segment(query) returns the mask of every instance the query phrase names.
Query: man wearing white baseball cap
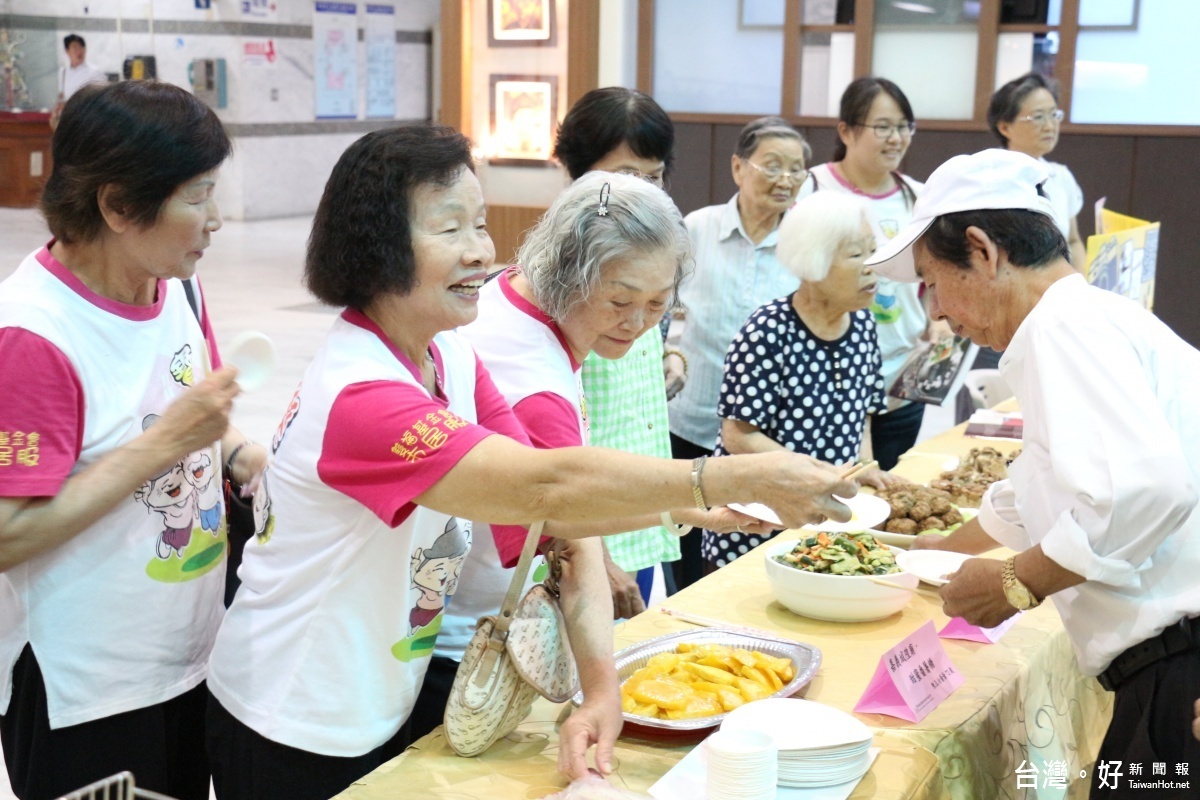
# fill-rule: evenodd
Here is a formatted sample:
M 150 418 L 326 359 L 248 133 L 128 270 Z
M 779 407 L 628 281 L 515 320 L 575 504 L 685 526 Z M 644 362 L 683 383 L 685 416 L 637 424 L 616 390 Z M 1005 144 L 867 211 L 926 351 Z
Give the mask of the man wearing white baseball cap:
M 1200 514 L 1196 511 L 1200 478 L 1200 354 L 1138 304 L 1089 285 L 1067 260 L 1069 253 L 1041 187 L 1050 175 L 1040 162 L 1014 151 L 991 150 L 950 159 L 933 173 L 915 206 L 913 222 L 867 262 L 876 272 L 900 280 L 925 281 L 931 317 L 947 320 L 956 333 L 1004 352 L 999 367 L 1025 414 L 1023 452 L 985 496 L 978 517 L 947 537 L 924 535 L 913 546 L 977 554 L 1001 544 L 1019 552 L 1012 559 L 969 559 L 941 591 L 945 613 L 988 628 L 1050 596 L 1059 611 L 1082 671 L 1116 693 L 1113 720 L 1099 754 L 1091 797 L 1114 796 L 1112 770 L 1123 764 L 1163 762 L 1200 768 L 1200 743 L 1192 736 L 1193 700 L 1200 686 Z

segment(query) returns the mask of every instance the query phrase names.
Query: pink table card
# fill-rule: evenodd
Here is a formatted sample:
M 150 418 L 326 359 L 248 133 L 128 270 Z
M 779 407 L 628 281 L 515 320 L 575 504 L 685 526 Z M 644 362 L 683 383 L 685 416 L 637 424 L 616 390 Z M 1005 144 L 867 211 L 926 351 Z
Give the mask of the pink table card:
M 940 638 L 960 639 L 987 644 L 996 643 L 1017 621 L 1021 615 L 1020 611 L 997 626 L 990 628 L 982 628 L 969 624 L 963 618 L 953 617 L 939 633 Z
M 964 682 L 964 678 L 955 668 L 938 638 L 933 622 L 929 621 L 884 654 L 870 683 L 854 709 L 855 712 L 888 714 L 914 723 L 921 720 Z

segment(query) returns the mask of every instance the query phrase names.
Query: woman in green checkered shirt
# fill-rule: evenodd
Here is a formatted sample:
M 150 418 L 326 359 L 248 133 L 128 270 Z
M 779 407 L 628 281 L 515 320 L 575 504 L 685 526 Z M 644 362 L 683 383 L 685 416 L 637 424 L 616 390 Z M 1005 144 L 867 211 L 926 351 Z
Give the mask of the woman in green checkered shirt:
M 687 370 L 677 351 L 665 356 L 662 337 L 656 326 L 642 334 L 624 356 L 609 360 L 593 352 L 582 364 L 582 381 L 588 405 L 592 444 L 644 455 L 671 458 L 666 399 L 681 389 Z M 571 108 L 561 125 L 554 154 L 574 180 L 595 169 L 634 175 L 662 188 L 673 160 L 674 128 L 666 112 L 648 95 L 619 86 L 590 91 Z M 643 610 L 649 598 L 655 565 L 680 559 L 679 538 L 660 525 L 651 528 L 604 537 L 605 563 L 613 596 L 615 618 L 631 617 Z M 664 370 L 674 377 L 669 385 L 664 385 Z

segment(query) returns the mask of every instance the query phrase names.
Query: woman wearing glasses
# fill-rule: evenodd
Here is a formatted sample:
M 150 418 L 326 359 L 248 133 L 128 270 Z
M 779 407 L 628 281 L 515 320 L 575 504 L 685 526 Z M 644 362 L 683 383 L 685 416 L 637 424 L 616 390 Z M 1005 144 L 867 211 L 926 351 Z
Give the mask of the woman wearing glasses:
M 738 191 L 727 203 L 698 209 L 685 218 L 695 257 L 695 273 L 681 288 L 678 296 L 686 320 L 678 346 L 688 367 L 689 379 L 669 405 L 672 452 L 675 458 L 692 458 L 713 453 L 720 425 L 716 410 L 727 349 L 751 312 L 768 301 L 792 293 L 799 282 L 775 257 L 778 225 L 806 179 L 811 150 L 802 136 L 783 118 L 768 116 L 750 122 L 740 133 L 730 168 Z M 675 567 L 676 588 L 686 588 L 704 575 L 698 536 L 681 540 L 682 557 Z
M 1079 232 L 1077 217 L 1083 206 L 1084 198 L 1081 188 L 1068 168 L 1062 164 L 1045 161 L 1045 156 L 1054 150 L 1058 141 L 1063 112 L 1058 106 L 1056 85 L 1038 73 L 1031 72 L 1005 84 L 992 96 L 988 111 L 988 125 L 1005 148 L 1042 160 L 1051 171 L 1051 179 L 1045 190 L 1055 210 L 1054 218 L 1069 246 L 1072 265 L 1081 272 L 1086 262 L 1086 249 Z
M 842 95 L 837 130 L 839 139 L 833 161 L 812 168 L 812 178 L 804 191 L 836 191 L 855 195 L 867 200 L 868 216 L 877 244 L 881 247 L 911 221 L 913 205 L 924 185 L 898 171 L 910 144 L 916 127 L 910 102 L 896 84 L 886 79 L 866 76 L 851 83 Z M 891 388 L 907 359 L 923 339 L 950 334 L 942 323 L 935 330 L 920 298 L 917 284 L 896 283 L 880 276 L 874 300 L 870 307 L 876 321 L 885 388 Z M 871 417 L 871 439 L 874 456 L 882 470 L 889 470 L 897 463 L 899 456 L 914 445 L 922 424 L 924 404 L 888 398 L 886 410 Z

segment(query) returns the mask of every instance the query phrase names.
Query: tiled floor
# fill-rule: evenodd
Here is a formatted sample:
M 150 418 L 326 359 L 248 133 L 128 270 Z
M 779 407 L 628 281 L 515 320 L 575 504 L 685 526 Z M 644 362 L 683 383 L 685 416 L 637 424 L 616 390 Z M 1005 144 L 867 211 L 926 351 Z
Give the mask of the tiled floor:
M 262 331 L 274 341 L 277 352 L 276 372 L 262 389 L 238 397 L 233 421 L 245 433 L 258 440 L 268 442 L 305 367 L 333 319 L 333 311 L 316 305 L 301 284 L 305 246 L 310 224 L 309 217 L 253 222 L 229 222 L 213 236 L 213 243 L 198 267 L 219 344 L 230 342 L 238 333 L 248 330 Z M 0 280 L 8 276 L 26 255 L 44 244 L 50 237 L 40 216 L 33 210 L 0 209 Z M 926 416 L 921 438 L 936 434 L 953 424 L 953 409 L 930 408 Z M 0 800 L 11 800 L 6 773 L 0 777 Z

